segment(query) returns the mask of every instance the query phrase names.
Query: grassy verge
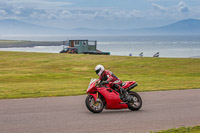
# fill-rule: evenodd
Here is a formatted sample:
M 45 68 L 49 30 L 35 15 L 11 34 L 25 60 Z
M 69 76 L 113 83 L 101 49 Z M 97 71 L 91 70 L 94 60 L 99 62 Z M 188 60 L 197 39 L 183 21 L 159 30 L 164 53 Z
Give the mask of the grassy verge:
M 152 133 L 200 133 L 200 126 L 196 126 L 192 127 L 183 127 L 177 128 L 166 130 L 164 130 L 156 132 L 149 132 Z
M 36 97 L 57 96 L 61 96 L 85 94 L 89 82 L 91 78 L 98 78 L 94 71 L 94 67 L 98 64 L 102 64 L 116 75 L 123 81 L 130 80 L 135 80 L 139 85 L 134 91 L 150 91 L 163 90 L 186 89 L 191 89 L 200 88 L 200 59 L 184 58 L 186 59 L 170 58 L 146 58 L 118 56 L 94 55 L 72 55 L 62 54 L 40 53 L 12 52 L 0 52 L 0 98 L 15 98 Z

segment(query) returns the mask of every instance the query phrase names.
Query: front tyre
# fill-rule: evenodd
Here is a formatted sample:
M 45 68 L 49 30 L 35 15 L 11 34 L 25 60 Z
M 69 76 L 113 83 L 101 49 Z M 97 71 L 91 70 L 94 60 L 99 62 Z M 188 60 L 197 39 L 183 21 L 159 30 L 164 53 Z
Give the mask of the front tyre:
M 131 100 L 128 104 L 128 108 L 133 111 L 135 111 L 139 110 L 142 106 L 142 100 L 140 96 L 140 95 L 135 92 L 130 91 L 129 94 L 130 96 L 131 94 Z
M 89 110 L 94 113 L 98 113 L 102 112 L 103 108 L 104 110 L 104 105 L 100 97 L 98 100 L 99 101 L 95 101 L 94 97 L 92 95 L 88 95 L 86 98 L 85 102 L 86 106 L 88 109 Z

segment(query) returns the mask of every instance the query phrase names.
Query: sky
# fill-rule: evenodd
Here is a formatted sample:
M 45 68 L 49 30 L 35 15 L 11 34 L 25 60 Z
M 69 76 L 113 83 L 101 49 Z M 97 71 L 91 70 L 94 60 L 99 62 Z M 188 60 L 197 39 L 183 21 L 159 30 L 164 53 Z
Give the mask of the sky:
M 187 19 L 200 19 L 200 0 L 0 0 L 0 20 L 7 19 L 16 19 L 25 22 L 41 25 L 68 29 L 79 28 L 107 29 L 120 29 L 141 28 L 156 27 L 165 25 L 173 23 L 180 20 Z

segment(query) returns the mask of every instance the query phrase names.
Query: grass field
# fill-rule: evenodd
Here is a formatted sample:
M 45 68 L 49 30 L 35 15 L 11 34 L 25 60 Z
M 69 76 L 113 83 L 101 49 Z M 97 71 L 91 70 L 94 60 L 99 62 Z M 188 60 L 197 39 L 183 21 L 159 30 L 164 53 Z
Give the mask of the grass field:
M 136 80 L 139 86 L 134 91 L 150 91 L 163 90 L 186 89 L 193 89 L 200 88 L 200 59 L 186 58 L 145 58 L 122 56 L 91 55 L 75 55 L 43 53 L 10 52 L 0 52 L 0 98 L 17 98 L 36 97 L 57 96 L 61 96 L 85 94 L 88 85 L 91 78 L 98 78 L 94 71 L 94 67 L 98 64 L 104 65 L 106 69 L 109 69 L 123 81 L 130 80 Z
M 177 128 L 166 130 L 164 130 L 156 132 L 149 132 L 152 133 L 200 133 L 200 126 L 196 126 L 192 127 L 183 127 Z

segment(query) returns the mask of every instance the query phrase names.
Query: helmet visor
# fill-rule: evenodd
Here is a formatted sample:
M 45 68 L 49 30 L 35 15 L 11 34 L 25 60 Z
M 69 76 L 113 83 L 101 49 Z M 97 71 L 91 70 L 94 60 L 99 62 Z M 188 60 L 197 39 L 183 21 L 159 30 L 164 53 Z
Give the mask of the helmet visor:
M 98 69 L 95 71 L 98 76 L 101 69 Z

